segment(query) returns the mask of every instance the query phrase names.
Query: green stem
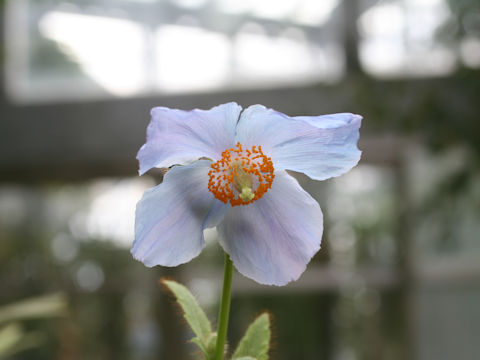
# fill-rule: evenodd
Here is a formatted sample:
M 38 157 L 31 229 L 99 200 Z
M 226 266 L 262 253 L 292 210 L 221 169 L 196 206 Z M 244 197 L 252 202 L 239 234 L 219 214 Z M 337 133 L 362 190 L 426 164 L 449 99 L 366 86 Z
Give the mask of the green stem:
M 223 360 L 224 351 L 227 332 L 228 323 L 230 306 L 231 294 L 232 283 L 233 269 L 233 264 L 228 254 L 225 254 L 225 263 L 224 278 L 222 295 L 219 313 L 218 327 L 217 332 L 217 340 L 215 353 L 214 360 Z

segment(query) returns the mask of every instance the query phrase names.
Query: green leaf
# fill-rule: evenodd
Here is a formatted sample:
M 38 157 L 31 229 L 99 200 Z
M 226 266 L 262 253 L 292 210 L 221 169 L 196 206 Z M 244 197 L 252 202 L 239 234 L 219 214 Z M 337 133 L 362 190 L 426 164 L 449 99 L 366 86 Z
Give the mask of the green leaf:
M 213 332 L 208 339 L 206 344 L 207 352 L 208 354 L 207 359 L 211 358 L 213 359 L 215 354 L 217 339 L 217 332 Z
M 52 295 L 48 295 L 31 298 L 27 300 L 20 301 L 4 306 L 0 307 L 0 323 L 17 320 L 48 317 L 60 316 L 64 314 L 66 310 L 66 298 L 61 294 L 54 294 Z
M 212 332 L 206 342 L 206 343 L 202 342 L 198 337 L 196 337 L 190 340 L 192 342 L 196 344 L 201 350 L 207 360 L 213 359 L 214 357 L 216 347 L 217 337 L 217 332 Z
M 0 359 L 4 359 L 9 358 L 15 354 L 31 348 L 39 346 L 45 342 L 45 336 L 41 333 L 37 331 L 23 332 L 23 331 L 19 323 L 12 323 L 0 329 Z
M 271 334 L 270 327 L 270 321 L 268 313 L 263 313 L 250 325 L 233 355 L 232 360 L 239 360 L 241 359 L 246 360 L 252 358 L 258 360 L 268 360 L 268 354 Z
M 0 329 L 0 358 L 4 354 L 18 342 L 19 342 L 23 335 L 22 330 L 19 324 L 14 323 L 4 327 Z
M 209 358 L 209 342 L 213 336 L 210 322 L 195 298 L 186 287 L 174 281 L 168 280 L 162 280 L 162 283 L 173 293 L 182 309 L 184 312 L 184 317 L 192 329 L 196 337 L 191 340 L 193 342 L 198 345 L 207 358 Z
M 198 337 L 195 337 L 190 340 L 190 341 L 197 345 L 200 349 L 204 355 L 207 360 L 210 360 L 211 357 L 205 345 Z

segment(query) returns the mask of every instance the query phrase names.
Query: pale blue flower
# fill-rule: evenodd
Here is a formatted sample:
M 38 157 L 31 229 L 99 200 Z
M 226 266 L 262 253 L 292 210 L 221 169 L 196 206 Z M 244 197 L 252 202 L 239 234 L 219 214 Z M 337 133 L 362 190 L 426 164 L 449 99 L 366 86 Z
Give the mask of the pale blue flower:
M 166 174 L 161 184 L 145 192 L 136 209 L 135 239 L 132 249 L 133 256 L 149 267 L 157 265 L 174 266 L 187 262 L 198 255 L 205 245 L 203 229 L 217 227 L 221 246 L 230 256 L 239 272 L 262 284 L 283 285 L 299 277 L 314 254 L 319 250 L 323 231 L 323 217 L 319 205 L 285 170 L 291 170 L 304 173 L 312 179 L 322 180 L 343 174 L 358 163 L 361 153 L 357 147 L 362 116 L 347 113 L 310 117 L 290 117 L 261 105 L 253 105 L 244 110 L 236 103 L 227 103 L 210 109 L 186 111 L 161 107 L 152 109 L 152 119 L 147 131 L 147 140 L 138 153 L 141 175 L 153 167 L 172 167 Z

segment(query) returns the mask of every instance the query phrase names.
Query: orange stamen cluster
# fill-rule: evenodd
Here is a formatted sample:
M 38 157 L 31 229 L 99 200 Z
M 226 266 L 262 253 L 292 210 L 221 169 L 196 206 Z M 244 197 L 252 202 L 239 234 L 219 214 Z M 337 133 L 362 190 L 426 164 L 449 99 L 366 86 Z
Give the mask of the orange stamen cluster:
M 213 193 L 216 198 L 225 203 L 229 201 L 232 206 L 243 205 L 247 205 L 261 198 L 268 190 L 271 186 L 275 176 L 274 171 L 273 164 L 270 158 L 263 154 L 261 146 L 252 146 L 252 148 L 244 150 L 241 144 L 237 143 L 235 148 L 228 149 L 222 152 L 222 158 L 211 165 L 212 170 L 209 171 L 209 176 L 208 189 Z M 250 200 L 243 199 L 239 196 L 241 191 L 238 184 L 245 181 L 249 183 L 252 192 L 255 196 Z

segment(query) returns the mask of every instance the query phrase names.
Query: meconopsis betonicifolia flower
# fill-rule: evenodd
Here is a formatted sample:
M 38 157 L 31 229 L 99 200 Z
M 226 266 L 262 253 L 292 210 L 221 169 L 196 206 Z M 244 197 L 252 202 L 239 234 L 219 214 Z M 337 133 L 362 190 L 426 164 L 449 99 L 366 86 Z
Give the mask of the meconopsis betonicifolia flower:
M 344 174 L 359 162 L 361 152 L 357 147 L 362 116 L 348 113 L 319 116 L 306 116 L 290 117 L 261 105 L 253 105 L 243 110 L 237 103 L 227 103 L 208 110 L 197 109 L 189 111 L 159 107 L 152 109 L 152 119 L 147 131 L 147 140 L 138 153 L 141 175 L 153 167 L 171 167 L 160 185 L 146 191 L 136 208 L 135 240 L 132 249 L 133 256 L 149 267 L 157 265 L 174 266 L 187 262 L 198 255 L 205 246 L 203 229 L 217 227 L 220 243 L 240 273 L 262 284 L 283 285 L 300 277 L 312 257 L 320 248 L 323 229 L 323 217 L 319 205 L 285 170 L 291 170 L 303 173 L 317 181 Z

